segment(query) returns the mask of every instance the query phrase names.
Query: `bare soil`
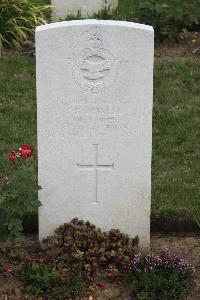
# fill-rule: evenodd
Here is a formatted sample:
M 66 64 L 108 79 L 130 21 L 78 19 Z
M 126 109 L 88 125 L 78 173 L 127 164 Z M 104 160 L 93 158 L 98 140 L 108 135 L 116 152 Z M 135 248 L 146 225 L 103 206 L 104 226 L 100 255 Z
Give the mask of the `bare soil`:
M 156 45 L 155 50 L 155 57 L 158 58 L 166 58 L 173 59 L 177 58 L 194 59 L 200 59 L 200 32 L 188 32 L 184 33 L 180 33 L 177 39 L 168 39 L 164 40 L 161 44 Z

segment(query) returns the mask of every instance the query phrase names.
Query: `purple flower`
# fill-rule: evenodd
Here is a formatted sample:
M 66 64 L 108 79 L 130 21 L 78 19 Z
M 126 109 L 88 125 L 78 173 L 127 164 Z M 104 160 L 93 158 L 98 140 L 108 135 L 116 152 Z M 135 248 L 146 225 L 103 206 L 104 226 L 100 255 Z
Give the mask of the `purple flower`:
M 132 271 L 138 272 L 142 272 L 146 273 L 156 268 L 160 268 L 169 270 L 175 270 L 179 272 L 185 272 L 194 273 L 195 269 L 188 261 L 184 259 L 179 256 L 173 256 L 170 251 L 169 249 L 163 249 L 160 254 L 161 255 L 155 255 L 151 254 L 147 255 L 143 260 L 140 254 L 136 255 L 134 255 L 128 266 L 128 269 Z
M 140 254 L 136 254 L 136 256 L 135 254 L 133 258 L 130 262 L 128 267 L 129 269 L 129 270 L 138 272 L 142 272 L 141 267 L 140 269 L 141 256 Z

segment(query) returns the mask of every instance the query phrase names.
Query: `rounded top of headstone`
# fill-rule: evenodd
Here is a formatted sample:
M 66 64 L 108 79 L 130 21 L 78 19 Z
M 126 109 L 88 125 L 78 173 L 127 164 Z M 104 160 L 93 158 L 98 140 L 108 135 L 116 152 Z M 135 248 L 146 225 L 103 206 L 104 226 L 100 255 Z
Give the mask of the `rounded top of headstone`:
M 57 22 L 39 26 L 36 27 L 36 32 L 39 32 L 44 30 L 55 29 L 66 27 L 75 26 L 84 26 L 95 25 L 102 26 L 100 25 L 107 26 L 115 26 L 131 28 L 143 30 L 148 31 L 154 32 L 153 27 L 148 25 L 131 22 L 123 21 L 103 20 L 89 19 L 85 19 L 83 20 L 76 20 Z

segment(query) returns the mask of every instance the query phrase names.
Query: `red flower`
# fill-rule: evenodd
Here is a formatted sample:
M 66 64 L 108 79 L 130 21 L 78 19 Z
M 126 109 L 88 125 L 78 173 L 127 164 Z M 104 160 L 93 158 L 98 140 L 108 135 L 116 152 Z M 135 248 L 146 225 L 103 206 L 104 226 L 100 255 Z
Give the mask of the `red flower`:
M 33 151 L 33 150 L 29 145 L 25 144 L 21 146 L 21 156 L 24 157 L 28 157 L 32 155 Z
M 3 272 L 6 273 L 11 273 L 12 271 L 12 269 L 8 267 L 7 267 L 3 269 Z
M 9 157 L 12 162 L 15 162 L 16 158 L 26 157 L 30 157 L 31 156 L 33 152 L 33 147 L 32 149 L 29 145 L 25 144 L 23 145 L 18 149 L 16 150 L 11 150 L 10 153 L 10 157 Z

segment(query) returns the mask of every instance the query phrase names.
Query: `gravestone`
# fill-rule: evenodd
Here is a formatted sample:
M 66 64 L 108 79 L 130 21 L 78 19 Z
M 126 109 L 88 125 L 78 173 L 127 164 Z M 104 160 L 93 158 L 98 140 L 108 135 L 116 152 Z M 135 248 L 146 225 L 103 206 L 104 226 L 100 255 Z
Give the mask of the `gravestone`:
M 59 225 L 76 217 L 80 219 L 88 220 L 105 230 L 116 228 L 132 236 L 138 235 L 142 245 L 148 245 L 150 237 L 151 169 L 152 127 L 153 55 L 153 29 L 149 26 L 129 22 L 111 21 L 83 20 L 54 23 L 37 27 L 36 34 L 37 82 L 38 138 L 38 168 L 39 184 L 42 188 L 38 195 L 42 205 L 39 211 L 39 235 L 41 239 L 51 234 Z
M 109 9 L 111 11 L 117 8 L 118 4 L 118 0 L 52 0 L 52 18 L 55 22 L 55 20 L 64 19 L 68 16 L 71 15 L 75 16 L 80 15 L 83 17 L 86 17 L 91 16 L 101 10 L 105 8 Z

